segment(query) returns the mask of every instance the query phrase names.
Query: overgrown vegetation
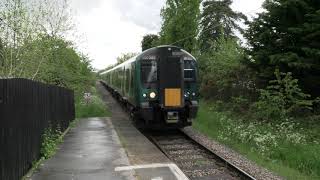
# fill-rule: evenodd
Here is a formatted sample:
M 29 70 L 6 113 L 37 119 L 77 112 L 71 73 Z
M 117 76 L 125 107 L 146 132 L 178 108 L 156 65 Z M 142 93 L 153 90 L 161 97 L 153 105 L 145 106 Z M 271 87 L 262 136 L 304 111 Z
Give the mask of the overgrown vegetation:
M 216 41 L 212 43 L 216 50 L 209 51 L 206 53 L 202 53 L 198 55 L 199 68 L 200 72 L 200 80 L 201 84 L 200 89 L 202 96 L 207 99 L 226 100 L 230 100 L 231 97 L 235 97 L 243 93 L 250 93 L 254 87 L 251 79 L 250 78 L 250 72 L 240 63 L 239 58 L 244 57 L 244 53 L 240 46 L 237 44 L 236 39 L 231 38 L 227 38 L 221 37 Z M 216 72 L 214 73 L 207 73 L 209 72 Z
M 108 111 L 105 104 L 97 93 L 95 88 L 93 87 L 92 87 L 90 92 L 92 95 L 89 101 L 84 98 L 80 98 L 82 99 L 77 100 L 75 107 L 76 107 L 76 118 L 80 118 L 97 117 L 102 117 L 111 116 L 110 111 Z
M 33 162 L 32 161 L 32 165 L 30 172 L 34 172 L 35 170 L 39 168 L 39 167 L 43 161 L 52 157 L 56 152 L 60 143 L 62 143 L 63 139 L 63 133 L 60 129 L 59 127 L 54 128 L 50 126 L 47 128 L 46 128 L 41 138 L 42 138 L 42 141 L 40 149 L 40 159 Z M 27 176 L 31 174 L 26 174 L 25 176 L 20 179 L 25 180 L 30 178 Z M 72 121 L 71 124 L 75 123 L 75 121 Z
M 41 157 L 48 159 L 54 155 L 56 151 L 58 146 L 62 141 L 62 132 L 58 129 L 60 128 L 53 128 L 49 126 L 45 131 L 42 137 L 42 142 L 40 152 Z
M 298 80 L 293 78 L 291 73 L 280 73 L 278 69 L 275 72 L 276 80 L 269 81 L 269 86 L 265 89 L 260 89 L 260 96 L 257 102 L 255 102 L 252 106 L 251 112 L 256 114 L 256 117 L 259 119 L 268 121 L 269 120 L 275 121 L 278 120 L 282 120 L 293 116 L 297 113 L 305 111 L 309 111 L 313 109 L 312 108 L 313 103 L 316 103 L 316 100 L 308 100 L 311 96 L 308 94 L 303 93 L 298 84 Z
M 291 118 L 287 118 L 280 121 L 272 121 L 266 122 L 235 114 L 232 109 L 226 110 L 229 105 L 216 103 L 212 102 L 201 102 L 198 117 L 193 127 L 206 134 L 210 137 L 231 147 L 263 166 L 268 168 L 289 179 L 316 179 L 320 174 L 320 156 L 318 152 L 320 152 L 320 129 L 319 123 L 309 123 L 304 120 L 314 121 L 310 119 L 305 119 L 301 121 Z
M 191 52 L 197 57 L 200 74 L 199 82 L 201 95 L 205 103 L 202 104 L 195 127 L 204 133 L 235 148 L 257 162 L 269 168 L 290 179 L 320 177 L 320 156 L 319 133 L 320 121 L 319 88 L 320 30 L 320 2 L 312 0 L 265 0 L 263 5 L 264 11 L 259 13 L 257 17 L 249 21 L 242 13 L 236 12 L 230 7 L 232 0 L 206 0 L 201 2 L 196 0 L 187 1 L 181 0 L 167 0 L 166 4 L 161 13 L 163 22 L 158 38 L 150 38 L 150 35 L 145 36 L 141 44 L 143 48 L 160 43 L 177 45 Z M 244 34 L 246 44 L 242 44 L 240 39 L 235 35 Z M 240 20 L 249 26 L 243 30 L 239 25 Z M 203 10 L 198 11 L 201 3 Z
M 0 78 L 24 78 L 31 79 L 68 88 L 75 90 L 75 95 L 79 96 L 90 87 L 94 81 L 94 76 L 93 76 L 89 58 L 77 50 L 74 46 L 72 42 L 66 39 L 67 35 L 73 32 L 73 20 L 69 8 L 69 4 L 67 0 L 35 0 L 31 1 L 23 0 L 4 0 L 0 2 Z

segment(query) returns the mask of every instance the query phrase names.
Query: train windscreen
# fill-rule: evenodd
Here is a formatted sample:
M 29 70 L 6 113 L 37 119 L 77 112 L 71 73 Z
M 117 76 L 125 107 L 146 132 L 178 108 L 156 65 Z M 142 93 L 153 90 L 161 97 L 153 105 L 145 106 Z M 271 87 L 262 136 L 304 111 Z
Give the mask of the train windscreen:
M 146 61 L 142 61 L 141 66 L 141 79 L 143 84 L 154 83 L 158 82 L 157 81 L 157 62 L 154 60 L 150 60 Z

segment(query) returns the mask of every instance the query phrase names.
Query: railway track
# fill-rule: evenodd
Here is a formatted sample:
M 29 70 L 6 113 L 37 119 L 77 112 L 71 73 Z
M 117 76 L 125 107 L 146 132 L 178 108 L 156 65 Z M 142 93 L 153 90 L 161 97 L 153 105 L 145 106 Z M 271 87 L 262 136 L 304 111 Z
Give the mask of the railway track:
M 204 147 L 190 138 L 181 131 L 177 130 L 170 130 L 172 131 L 152 132 L 142 132 L 170 159 L 176 163 L 179 168 L 192 180 L 220 180 L 224 179 L 229 180 L 236 180 L 240 179 L 251 180 L 255 179 L 251 176 L 219 156 Z
M 247 180 L 256 180 L 254 178 L 242 170 L 218 155 L 204 147 L 189 137 L 179 130 L 155 131 L 140 130 L 151 142 L 152 142 L 170 159 L 192 180 L 236 180 L 240 179 Z

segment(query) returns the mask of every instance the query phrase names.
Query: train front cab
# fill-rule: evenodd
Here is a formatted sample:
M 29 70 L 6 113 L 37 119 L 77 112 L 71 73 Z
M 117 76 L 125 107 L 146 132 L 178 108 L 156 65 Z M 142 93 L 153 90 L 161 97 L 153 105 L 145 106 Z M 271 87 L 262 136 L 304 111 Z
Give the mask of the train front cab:
M 197 76 L 197 69 L 196 60 L 188 53 L 176 47 L 165 47 L 156 49 L 159 52 L 153 52 L 159 56 L 148 55 L 142 56 L 140 63 L 141 92 L 140 114 L 145 121 L 148 127 L 183 127 L 191 125 L 193 120 L 196 116 L 198 109 L 198 99 Z

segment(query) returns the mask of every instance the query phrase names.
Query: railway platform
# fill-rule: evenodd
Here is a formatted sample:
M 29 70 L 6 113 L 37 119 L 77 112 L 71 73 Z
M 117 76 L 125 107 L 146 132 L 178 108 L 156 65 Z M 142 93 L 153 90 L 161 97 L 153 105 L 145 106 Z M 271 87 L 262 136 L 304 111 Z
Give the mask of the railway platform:
M 173 163 L 152 143 L 134 127 L 126 114 L 118 104 L 103 87 L 97 84 L 99 90 L 112 113 L 112 118 L 90 118 L 80 120 L 66 135 L 56 154 L 50 159 L 43 162 L 38 169 L 32 175 L 29 179 L 36 180 L 117 180 L 123 179 L 152 180 L 184 180 L 189 178 Z
M 70 130 L 65 136 L 64 141 L 60 146 L 56 154 L 51 158 L 43 162 L 38 169 L 33 174 L 30 179 L 35 180 L 86 180 L 90 179 L 94 180 L 111 179 L 117 180 L 124 179 L 134 179 L 134 172 L 130 171 L 122 172 L 115 172 L 114 169 L 118 166 L 126 166 L 130 165 L 125 153 L 121 146 L 116 133 L 113 128 L 109 118 L 89 118 L 80 120 L 75 127 Z
M 48 160 L 44 161 L 31 177 L 26 178 L 32 180 L 85 180 L 120 180 L 124 179 L 129 180 L 174 180 L 187 179 L 178 167 L 172 163 L 151 143 L 144 139 L 142 134 L 135 132 L 128 127 L 123 126 L 121 129 L 121 137 L 117 134 L 110 118 L 89 118 L 80 120 L 75 127 L 70 130 L 66 135 L 64 141 L 55 155 Z

